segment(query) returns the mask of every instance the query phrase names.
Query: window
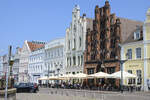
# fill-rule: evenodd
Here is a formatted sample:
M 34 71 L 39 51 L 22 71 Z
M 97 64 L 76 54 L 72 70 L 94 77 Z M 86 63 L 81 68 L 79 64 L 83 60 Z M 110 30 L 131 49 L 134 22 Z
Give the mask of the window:
M 87 69 L 87 71 L 88 75 L 93 74 L 94 74 L 94 68 L 89 68 L 91 69 Z
M 81 54 L 81 65 L 83 65 L 83 56 Z
M 60 55 L 60 53 L 59 55 L 60 51 L 58 47 L 57 53 L 59 58 Z
M 78 65 L 80 65 L 80 56 L 78 56 Z
M 55 48 L 54 53 L 54 57 L 58 56 L 57 55 L 57 52 Z
M 74 25 L 74 32 L 76 32 L 76 25 Z
M 65 55 L 63 53 L 63 47 L 61 50 L 61 56 Z
M 76 47 L 76 40 L 74 39 L 73 49 L 77 48 Z
M 132 74 L 132 70 L 128 70 L 128 73 Z
M 132 59 L 132 49 L 128 49 L 127 51 L 128 57 L 128 59 Z
M 71 62 L 71 56 L 70 59 L 70 67 L 72 63 Z
M 135 39 L 140 39 L 140 31 L 136 31 L 135 33 L 134 31 L 134 39 L 137 40 Z
M 128 80 L 128 84 L 132 84 L 132 78 L 131 78 L 129 79 Z M 128 73 L 132 74 L 132 70 L 128 70 Z
M 53 53 L 55 52 L 51 51 L 51 58 L 53 58 Z
M 141 58 L 141 48 L 136 48 L 136 58 Z
M 68 42 L 68 48 L 70 51 L 70 39 Z
M 67 66 L 69 66 L 69 58 L 67 58 Z
M 80 48 L 82 44 L 81 41 L 81 37 L 79 37 L 79 46 Z
M 76 57 L 74 55 L 73 60 L 73 65 L 76 65 Z
M 138 85 L 142 84 L 142 77 L 141 79 L 142 75 L 141 70 L 138 70 L 136 71 L 138 79 L 137 77 L 137 83 Z
M 51 55 L 49 51 L 48 54 L 48 58 L 51 58 Z
M 132 78 L 128 79 L 128 84 L 135 84 L 136 82 L 135 78 Z M 132 70 L 128 70 L 128 73 L 132 74 Z
M 115 72 L 115 67 L 109 67 L 111 68 L 107 68 L 107 73 L 110 74 L 111 74 Z

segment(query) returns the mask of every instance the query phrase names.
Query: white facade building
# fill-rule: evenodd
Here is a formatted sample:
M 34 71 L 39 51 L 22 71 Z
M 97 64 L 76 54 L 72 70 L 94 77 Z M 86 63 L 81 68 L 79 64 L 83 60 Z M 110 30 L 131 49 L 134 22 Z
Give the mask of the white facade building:
M 19 56 L 20 54 L 19 68 L 19 82 L 28 82 L 29 80 L 28 69 L 29 59 L 30 53 L 34 50 L 43 46 L 45 44 L 42 42 L 34 41 L 30 42 L 26 40 L 24 43 L 24 44 L 21 50 Z
M 29 77 L 29 81 L 35 83 L 39 83 L 38 80 L 38 78 L 45 76 L 44 75 L 45 66 L 44 61 L 44 47 L 40 48 L 39 48 L 31 52 L 30 56 L 29 57 L 29 62 L 28 71 Z
M 58 38 L 60 39 L 56 39 L 51 41 L 45 45 L 45 68 L 46 66 L 45 75 L 48 76 L 59 76 L 63 74 L 64 74 L 65 58 L 64 47 L 65 49 L 64 45 L 65 47 L 65 39 L 63 38 Z
M 88 28 L 92 29 L 93 22 L 92 19 L 86 18 L 86 16 L 84 13 L 82 17 L 80 17 L 80 10 L 79 6 L 75 6 L 75 7 L 72 12 L 72 22 L 69 28 L 66 29 L 66 39 L 65 43 L 66 47 L 65 54 L 66 52 L 66 74 L 69 73 L 75 74 L 77 73 L 81 73 L 83 72 L 84 62 L 84 57 L 83 53 L 84 55 L 86 36 L 86 31 Z
M 28 63 L 28 59 L 29 55 L 31 52 L 30 47 L 29 49 L 28 43 L 29 42 L 25 41 L 20 53 L 20 59 L 19 66 L 20 64 L 19 69 L 19 82 L 23 82 L 28 81 L 28 72 L 27 74 L 28 70 L 27 72 Z
M 4 75 L 3 74 L 3 58 L 4 57 L 0 56 L 0 76 Z
M 3 57 L 2 55 L 2 59 L 3 63 L 2 61 L 3 67 L 3 75 L 6 75 L 7 70 L 8 66 L 8 55 L 4 55 Z M 9 73 L 9 68 L 8 71 Z
M 12 69 L 13 75 L 16 83 L 17 81 L 18 83 L 18 77 L 19 71 L 20 57 L 21 48 L 17 47 L 16 49 L 16 53 L 15 53 L 13 58 L 14 62 Z

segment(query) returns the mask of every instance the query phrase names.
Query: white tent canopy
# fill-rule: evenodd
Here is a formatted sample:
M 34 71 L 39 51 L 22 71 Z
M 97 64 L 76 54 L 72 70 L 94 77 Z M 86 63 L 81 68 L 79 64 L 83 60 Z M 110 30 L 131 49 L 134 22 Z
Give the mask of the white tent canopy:
M 125 71 L 122 71 L 123 79 L 126 78 L 136 78 L 137 76 L 133 74 L 131 74 Z M 121 79 L 121 71 L 117 71 L 119 72 L 116 72 L 110 75 L 112 78 L 116 78 Z
M 83 73 L 79 73 L 75 74 L 73 78 L 80 79 L 84 79 L 88 77 L 88 75 Z
M 108 74 L 103 72 L 99 72 L 94 74 L 88 75 L 89 77 L 98 78 L 108 78 L 112 77 Z
M 38 78 L 38 80 L 48 80 L 48 77 L 44 76 L 45 77 Z
M 63 74 L 63 75 L 58 78 L 62 78 L 67 79 L 73 78 L 76 76 L 72 74 Z
M 60 80 L 58 76 L 51 76 L 47 78 L 50 80 Z

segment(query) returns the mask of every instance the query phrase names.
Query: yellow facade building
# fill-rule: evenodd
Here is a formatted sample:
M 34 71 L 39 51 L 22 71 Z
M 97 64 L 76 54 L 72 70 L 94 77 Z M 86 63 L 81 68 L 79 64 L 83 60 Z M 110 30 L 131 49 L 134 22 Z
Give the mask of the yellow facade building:
M 149 86 L 150 88 L 150 9 L 149 9 L 146 14 L 146 19 L 142 26 L 137 26 L 137 29 L 135 30 L 133 30 L 133 32 L 129 37 L 121 46 L 121 59 L 123 60 L 127 59 L 127 60 L 123 65 L 123 70 L 133 74 L 137 76 L 137 79 L 130 79 L 124 80 L 124 85 L 128 85 L 135 84 L 141 87 L 141 89 L 145 90 L 146 92 L 148 89 Z

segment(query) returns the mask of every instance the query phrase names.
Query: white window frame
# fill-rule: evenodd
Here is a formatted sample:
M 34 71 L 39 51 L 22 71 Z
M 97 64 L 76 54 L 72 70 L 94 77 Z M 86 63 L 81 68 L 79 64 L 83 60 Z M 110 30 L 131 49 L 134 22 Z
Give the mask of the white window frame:
M 135 56 L 136 54 L 135 58 L 137 59 L 141 59 L 142 57 L 142 50 L 141 47 L 139 47 L 135 49 Z M 140 49 L 141 50 L 140 53 L 140 57 L 137 57 L 137 49 Z
M 139 31 L 134 32 L 134 40 L 140 39 L 140 30 L 137 30 Z M 137 36 L 138 33 L 138 38 Z
M 128 58 L 127 59 L 131 60 L 132 58 L 132 49 L 130 48 L 128 49 L 127 49 L 128 57 L 127 55 Z M 131 58 L 129 58 L 129 52 L 128 51 L 131 50 Z

